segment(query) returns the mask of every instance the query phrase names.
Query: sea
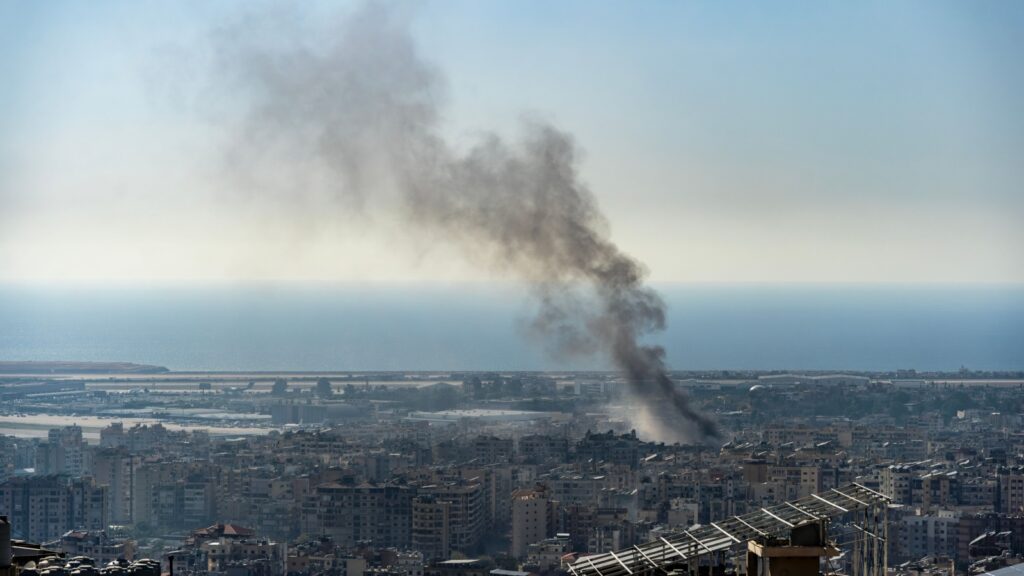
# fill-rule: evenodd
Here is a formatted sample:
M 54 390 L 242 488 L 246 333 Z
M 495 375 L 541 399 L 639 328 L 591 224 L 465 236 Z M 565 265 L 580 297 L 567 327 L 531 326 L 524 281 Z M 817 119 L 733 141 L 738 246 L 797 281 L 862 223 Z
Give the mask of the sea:
M 270 285 L 266 284 L 125 286 L 0 285 L 0 360 L 120 361 L 153 364 L 184 371 L 362 371 L 605 370 L 613 367 L 601 356 L 566 357 L 551 353 L 544 340 L 526 328 L 537 306 L 528 287 L 496 283 L 428 284 L 410 285 Z M 646 336 L 644 342 L 664 346 L 669 367 L 680 370 L 959 370 L 1024 370 L 1024 285 L 867 285 L 655 284 L 668 309 L 666 330 Z

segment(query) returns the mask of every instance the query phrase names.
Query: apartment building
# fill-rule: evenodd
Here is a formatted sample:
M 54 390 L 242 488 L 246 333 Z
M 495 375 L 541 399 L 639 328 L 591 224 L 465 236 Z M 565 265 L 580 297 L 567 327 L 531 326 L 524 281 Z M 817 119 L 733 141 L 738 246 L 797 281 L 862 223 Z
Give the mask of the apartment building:
M 347 547 L 355 547 L 357 543 L 371 543 L 375 546 L 405 548 L 411 544 L 412 501 L 416 494 L 415 488 L 401 485 L 345 484 L 334 482 L 317 486 L 304 509 L 306 517 L 303 521 L 307 527 L 318 528 L 318 533 L 331 536 L 337 544 Z
M 93 531 L 105 530 L 107 526 L 107 487 L 97 485 L 91 477 L 73 478 L 61 475 L 21 477 L 11 478 L 0 484 L 0 515 L 6 515 L 16 530 L 15 536 L 29 541 L 42 542 L 56 540 L 70 530 L 79 529 Z
M 413 499 L 412 506 L 411 544 L 413 549 L 422 553 L 424 558 L 429 561 L 445 560 L 450 557 L 451 549 L 451 503 L 431 495 L 421 495 Z
M 551 494 L 545 486 L 539 485 L 529 489 L 522 489 L 514 491 L 512 495 L 512 527 L 511 556 L 521 558 L 527 554 L 529 545 L 538 542 L 554 535 L 557 513 L 557 502 L 551 498 Z

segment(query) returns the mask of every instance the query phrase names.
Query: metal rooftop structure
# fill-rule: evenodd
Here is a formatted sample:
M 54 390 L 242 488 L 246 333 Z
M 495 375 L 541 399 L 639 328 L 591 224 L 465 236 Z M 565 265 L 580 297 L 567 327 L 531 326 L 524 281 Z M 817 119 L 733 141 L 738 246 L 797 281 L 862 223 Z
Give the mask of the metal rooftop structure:
M 855 483 L 837 489 L 833 489 L 796 500 L 761 509 L 754 512 L 701 526 L 690 530 L 678 531 L 648 543 L 613 552 L 581 557 L 568 567 L 572 576 L 627 576 L 666 573 L 673 567 L 688 564 L 704 555 L 726 551 L 754 540 L 783 537 L 789 534 L 792 528 L 809 523 L 822 523 L 833 518 L 862 512 L 866 515 L 871 510 L 886 510 L 889 500 L 884 494 Z M 877 539 L 880 535 L 870 534 Z

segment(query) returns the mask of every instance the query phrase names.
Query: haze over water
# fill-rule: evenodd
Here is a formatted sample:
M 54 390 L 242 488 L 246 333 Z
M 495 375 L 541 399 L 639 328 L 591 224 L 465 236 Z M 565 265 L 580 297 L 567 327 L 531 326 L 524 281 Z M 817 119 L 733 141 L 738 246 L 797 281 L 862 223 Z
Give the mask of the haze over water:
M 475 370 L 610 369 L 598 361 L 550 359 L 522 327 L 533 306 L 524 292 L 506 285 L 481 284 L 288 287 L 251 286 L 132 288 L 67 288 L 7 285 L 0 288 L 0 360 L 127 361 L 162 365 L 177 370 Z M 656 285 L 669 305 L 668 330 L 654 339 L 666 347 L 672 370 L 702 369 L 955 370 L 962 366 L 979 370 L 1024 370 L 1024 286 L 695 285 Z

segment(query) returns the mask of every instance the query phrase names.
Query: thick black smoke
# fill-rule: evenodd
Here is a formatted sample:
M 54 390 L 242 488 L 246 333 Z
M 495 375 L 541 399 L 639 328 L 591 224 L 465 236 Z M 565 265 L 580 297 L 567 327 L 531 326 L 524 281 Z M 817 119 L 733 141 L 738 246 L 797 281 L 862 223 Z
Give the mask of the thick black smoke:
M 327 181 L 328 193 L 348 203 L 354 199 L 372 208 L 375 196 L 393 197 L 409 226 L 449 240 L 473 257 L 533 284 L 540 308 L 532 327 L 563 353 L 596 352 L 606 354 L 624 371 L 634 396 L 644 409 L 632 416 L 641 431 L 663 440 L 702 439 L 718 434 L 713 422 L 694 410 L 667 375 L 662 348 L 640 344 L 642 336 L 665 327 L 665 305 L 658 295 L 643 284 L 645 268 L 610 241 L 606 222 L 577 173 L 577 148 L 569 135 L 541 122 L 526 123 L 523 141 L 511 144 L 492 133 L 466 152 L 447 143 L 438 128 L 443 83 L 437 70 L 419 57 L 403 20 L 383 4 L 367 4 L 318 41 L 253 34 L 251 23 L 222 31 L 217 37 L 218 79 L 246 100 L 247 108 L 231 154 L 239 169 L 259 173 L 269 165 L 289 164 L 294 189 Z

